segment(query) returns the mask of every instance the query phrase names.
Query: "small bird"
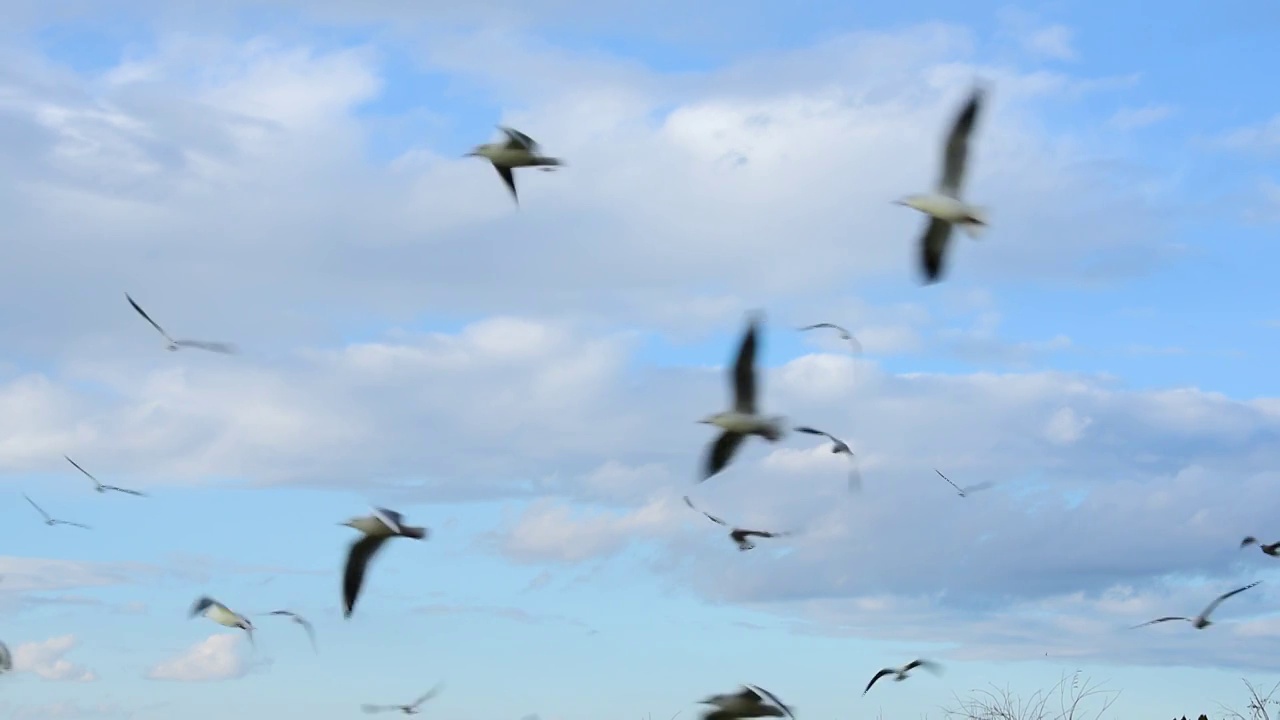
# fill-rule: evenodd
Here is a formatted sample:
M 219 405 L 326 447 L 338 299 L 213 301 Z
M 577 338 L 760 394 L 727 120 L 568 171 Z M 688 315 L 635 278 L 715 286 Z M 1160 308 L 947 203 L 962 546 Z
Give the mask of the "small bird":
M 0 674 L 12 670 L 12 656 L 7 646 L 2 642 L 0 642 Z
M 319 652 L 316 643 L 314 629 L 311 623 L 301 616 L 290 611 L 284 610 L 279 610 L 268 613 L 268 615 L 289 617 L 293 622 L 300 625 L 308 635 L 314 651 Z
M 49 515 L 39 506 L 26 495 L 24 493 L 23 496 L 44 518 L 45 524 L 50 526 L 61 525 L 66 525 L 78 527 L 85 529 L 91 529 L 89 526 L 79 523 L 55 519 Z
M 365 713 L 375 713 L 389 710 L 393 711 L 397 710 L 406 715 L 417 714 L 420 712 L 418 708 L 421 704 L 435 696 L 441 690 L 441 684 L 437 685 L 412 703 L 405 705 L 381 705 L 363 704 L 361 707 Z
M 1210 614 L 1226 599 L 1259 585 L 1261 581 L 1256 581 L 1248 585 L 1226 593 L 1220 596 L 1213 601 L 1197 616 L 1193 618 L 1171 616 L 1159 618 L 1130 628 L 1135 629 L 1153 624 L 1176 620 L 1182 620 L 1190 622 L 1197 629 L 1203 629 L 1214 623 L 1208 619 Z
M 255 628 L 248 618 L 231 610 L 221 603 L 207 596 L 201 596 L 193 604 L 189 612 L 189 619 L 201 614 L 209 619 L 223 626 L 242 629 L 247 633 L 250 644 L 254 644 L 253 632 Z
M 895 675 L 894 681 L 902 681 L 908 678 L 908 673 L 913 669 L 919 667 L 923 668 L 937 674 L 941 674 L 941 666 L 934 662 L 922 659 L 917 659 L 900 668 L 885 668 L 881 670 L 873 677 L 864 690 L 864 696 L 880 678 L 889 675 Z
M 129 295 L 125 293 L 127 299 L 131 306 L 161 334 L 168 343 L 166 347 L 170 351 L 175 351 L 185 347 L 200 349 L 225 354 L 235 354 L 238 350 L 234 344 L 219 342 L 210 342 L 194 340 L 175 340 L 144 311 Z
M 935 193 L 910 195 L 894 202 L 920 211 L 930 216 L 929 224 L 920 242 L 921 262 L 926 284 L 934 283 L 941 279 L 946 251 L 953 224 L 957 224 L 971 237 L 977 239 L 980 228 L 987 226 L 982 208 L 969 205 L 959 198 L 967 159 L 969 138 L 985 95 L 982 87 L 975 87 L 955 120 L 947 141 L 943 171 Z
M 1240 549 L 1252 544 L 1258 544 L 1262 552 L 1272 557 L 1280 556 L 1280 541 L 1269 544 L 1261 544 L 1254 536 L 1247 536 L 1240 542 Z
M 64 455 L 64 458 L 78 470 L 95 483 L 95 490 L 99 493 L 104 493 L 108 491 L 112 491 L 130 494 L 137 496 L 146 496 L 145 493 L 138 491 L 101 483 L 91 474 L 84 469 L 68 456 Z
M 744 718 L 773 717 L 786 717 L 794 719 L 791 708 L 780 701 L 775 695 L 757 685 L 744 685 L 739 693 L 714 695 L 698 702 L 702 704 L 715 705 L 718 709 L 702 715 L 703 720 L 736 720 Z
M 538 167 L 546 172 L 565 164 L 562 160 L 541 155 L 538 143 L 524 133 L 505 126 L 497 126 L 506 136 L 506 142 L 489 143 L 477 146 L 464 157 L 478 156 L 488 159 L 509 189 L 518 206 L 518 195 L 512 169 L 520 167 Z
M 719 525 L 731 528 L 730 538 L 736 543 L 741 551 L 747 551 L 752 549 L 756 546 L 748 539 L 749 537 L 774 538 L 785 537 L 791 534 L 787 532 L 770 532 L 740 529 L 731 526 L 722 519 L 705 512 L 695 506 L 687 495 L 683 497 L 684 501 L 688 507 L 698 512 Z
M 855 352 L 862 353 L 862 347 L 859 341 L 846 329 L 838 325 L 823 322 L 799 328 L 800 331 L 806 331 L 823 328 L 829 328 L 837 330 L 841 339 L 850 342 Z
M 361 589 L 367 566 L 370 560 L 388 538 L 400 536 L 421 540 L 428 536 L 429 532 L 426 528 L 403 525 L 403 515 L 390 510 L 375 507 L 371 515 L 352 519 L 340 524 L 361 531 L 366 536 L 351 545 L 345 567 L 343 587 L 344 617 L 350 618 Z
M 856 457 L 847 443 L 826 432 L 807 426 L 799 426 L 792 429 L 797 432 L 826 437 L 834 443 L 831 452 L 837 454 L 844 454 L 848 455 L 852 464 L 850 472 L 849 487 L 851 491 L 861 490 L 862 480 Z
M 958 486 L 945 475 L 935 468 L 935 472 L 954 488 L 956 489 L 960 497 L 966 497 L 968 493 L 980 491 L 994 487 L 994 483 L 990 482 L 984 482 L 962 488 Z
M 732 375 L 733 409 L 708 416 L 698 422 L 716 426 L 724 430 L 708 448 L 701 482 L 715 475 L 727 465 L 738 448 L 748 435 L 757 435 L 771 442 L 775 442 L 782 438 L 785 432 L 782 417 L 764 417 L 757 414 L 757 383 L 754 365 L 758 342 L 757 337 L 761 314 L 755 313 L 749 317 L 748 325 L 739 349 Z

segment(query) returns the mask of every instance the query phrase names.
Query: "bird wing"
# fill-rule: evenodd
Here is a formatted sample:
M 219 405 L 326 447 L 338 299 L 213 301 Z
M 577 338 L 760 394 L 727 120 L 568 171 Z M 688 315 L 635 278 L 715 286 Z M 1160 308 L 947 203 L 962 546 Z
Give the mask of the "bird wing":
M 921 253 L 921 266 L 925 276 L 926 284 L 938 281 L 942 275 L 946 250 L 952 227 L 951 223 L 931 217 L 925 232 L 920 241 Z
M 236 354 L 238 350 L 237 346 L 231 343 L 193 340 L 179 340 L 174 342 L 175 345 L 181 347 L 190 347 L 225 354 Z
M 398 512 L 378 507 L 373 507 L 373 514 L 385 525 L 390 529 L 397 534 L 401 532 L 403 516 Z
M 510 149 L 524 149 L 532 153 L 538 152 L 539 144 L 527 135 L 515 129 L 500 125 L 498 128 L 507 136 L 508 140 L 507 147 Z
M 140 491 L 120 487 L 109 485 L 102 485 L 105 489 L 118 492 L 125 493 L 137 496 L 146 496 L 146 494 Z
M 754 536 L 764 538 L 777 538 L 789 536 L 791 533 L 783 531 L 777 532 L 761 531 L 755 530 L 737 529 L 734 534 L 745 538 L 746 537 Z
M 724 520 L 699 509 L 695 506 L 687 495 L 683 499 L 688 507 L 702 514 L 706 517 L 714 522 L 723 526 L 727 526 L 727 524 Z
M 207 596 L 202 596 L 194 602 L 189 612 L 189 617 L 194 617 L 205 611 L 210 607 L 219 604 L 215 601 Z
M 977 492 L 995 487 L 995 483 L 991 482 L 983 482 L 964 487 L 962 492 L 967 493 Z
M 512 195 L 516 203 L 519 203 L 517 191 L 512 168 L 501 166 L 494 164 L 494 168 L 500 176 Z
M 784 711 L 788 717 L 793 717 L 790 707 L 785 704 L 775 695 L 769 691 L 757 685 L 749 685 L 748 687 L 753 690 L 759 695 L 764 695 L 780 709 Z
M 362 711 L 369 714 L 376 713 L 388 710 L 395 710 L 400 708 L 398 706 L 364 704 L 361 705 Z
M 45 511 L 26 495 L 24 494 L 24 498 L 47 520 L 51 520 L 54 519 L 45 512 Z
M 75 522 L 62 520 L 54 520 L 53 523 L 58 524 L 78 527 L 85 529 L 92 529 L 90 526 L 83 524 Z
M 704 481 L 721 471 L 728 463 L 737 449 L 744 440 L 746 436 L 742 434 L 728 431 L 724 431 L 710 446 L 705 464 Z
M 734 409 L 742 413 L 754 414 L 756 406 L 756 394 L 755 359 L 758 342 L 757 338 L 759 321 L 759 316 L 753 316 L 749 321 L 738 352 L 734 368 L 733 381 Z
M 937 674 L 940 674 L 942 669 L 938 663 L 923 659 L 916 659 L 909 663 L 904 669 L 906 672 L 918 667 Z
M 835 437 L 828 433 L 808 426 L 800 426 L 794 428 L 794 431 L 814 435 L 824 436 L 835 442 L 839 442 Z
M 955 119 L 947 141 L 942 175 L 939 184 L 939 189 L 954 196 L 959 194 L 963 179 L 968 153 L 968 141 L 983 99 L 984 93 L 981 88 L 975 88 Z
M 368 562 L 388 537 L 382 536 L 366 536 L 351 546 L 344 573 L 343 587 L 344 617 L 349 618 L 353 611 L 355 603 L 360 593 Z
M 173 341 L 166 331 L 153 320 L 131 297 L 128 293 L 125 293 L 128 301 L 135 311 L 139 314 L 167 339 L 171 342 Z
M 862 477 L 856 457 L 851 452 L 850 456 L 851 468 L 849 474 L 849 488 L 850 492 L 860 492 L 862 488 Z
M 848 330 L 836 324 L 823 322 L 800 328 L 803 331 L 822 328 L 829 328 L 837 330 L 847 335 L 851 335 Z
M 438 694 L 442 687 L 441 683 L 437 685 L 425 693 L 410 705 L 409 707 L 415 708 Z
M 886 668 L 875 674 L 864 690 L 864 696 L 868 691 L 882 676 L 893 674 L 897 671 Z
M 1139 625 L 1133 626 L 1129 629 L 1135 629 L 1146 626 L 1159 623 L 1176 620 L 1181 620 L 1188 621 L 1190 618 L 1175 616 L 1169 616 L 1156 619 Z
M 963 494 L 965 491 L 958 486 L 946 476 L 939 471 L 935 467 L 935 472 L 959 492 Z
M 1202 613 L 1201 617 L 1206 618 L 1225 600 L 1237 594 L 1241 593 L 1258 585 L 1262 581 L 1256 581 L 1243 587 L 1233 590 L 1222 595 L 1217 598 L 1208 605 Z
M 1258 542 L 1256 538 L 1252 536 L 1247 536 L 1240 542 L 1240 548 L 1243 548 L 1247 546 Z
M 96 478 L 68 456 L 64 455 L 64 458 L 83 474 L 93 481 L 97 485 L 102 485 Z

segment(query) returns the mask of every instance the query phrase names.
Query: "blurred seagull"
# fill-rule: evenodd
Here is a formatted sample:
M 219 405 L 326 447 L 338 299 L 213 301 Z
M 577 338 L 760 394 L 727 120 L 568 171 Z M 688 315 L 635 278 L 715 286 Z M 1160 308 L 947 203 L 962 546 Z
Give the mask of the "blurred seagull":
M 418 708 L 421 704 L 435 696 L 440 691 L 441 685 L 437 685 L 419 698 L 411 704 L 405 705 L 381 705 L 363 704 L 361 707 L 365 713 L 375 713 L 389 710 L 393 711 L 397 710 L 406 715 L 417 714 L 420 712 Z
M 88 526 L 83 524 L 53 518 L 48 514 L 25 494 L 23 496 L 44 518 L 45 524 L 50 526 L 61 525 L 66 525 L 78 527 L 85 529 L 92 529 Z
M 1193 618 L 1169 616 L 1156 619 L 1130 628 L 1134 629 L 1158 623 L 1176 620 L 1184 620 L 1189 622 L 1197 629 L 1203 629 L 1214 623 L 1208 619 L 1210 614 L 1225 600 L 1235 595 L 1257 586 L 1262 581 L 1256 581 L 1248 585 L 1226 593 L 1213 600 L 1197 617 Z
M 225 354 L 235 354 L 237 350 L 236 346 L 230 343 L 189 340 L 175 340 L 144 311 L 129 295 L 125 293 L 129 304 L 164 337 L 168 343 L 167 347 L 168 351 L 175 351 L 185 347 L 200 349 Z
M 956 489 L 960 497 L 966 497 L 968 493 L 979 491 L 992 488 L 995 484 L 991 482 L 984 482 L 962 488 L 958 486 L 945 475 L 935 468 L 935 472 L 954 488 Z
M 396 512 L 382 508 L 374 508 L 371 515 L 352 519 L 340 524 L 361 531 L 366 536 L 351 545 L 345 567 L 343 587 L 344 617 L 349 618 L 352 613 L 361 588 L 369 561 L 388 538 L 400 536 L 421 540 L 428 536 L 429 532 L 426 528 L 403 525 L 403 516 Z
M 2 642 L 0 642 L 0 674 L 12 670 L 12 657 L 6 645 Z
M 739 693 L 715 695 L 701 701 L 699 703 L 713 705 L 720 709 L 703 714 L 703 720 L 737 720 L 743 718 L 774 717 L 786 717 L 794 719 L 791 708 L 780 701 L 775 695 L 757 685 L 744 685 Z
M 268 615 L 289 617 L 293 622 L 300 625 L 306 632 L 313 647 L 314 651 L 318 652 L 315 639 L 315 635 L 313 627 L 306 619 L 299 615 L 290 611 L 284 610 L 279 610 L 268 613 Z
M 78 470 L 95 483 L 95 490 L 99 493 L 104 493 L 108 491 L 113 491 L 130 494 L 137 496 L 147 496 L 143 492 L 100 483 L 94 476 L 85 470 L 69 457 L 64 454 L 64 458 Z
M 945 255 L 953 224 L 958 224 L 971 237 L 977 239 L 980 228 L 987 225 L 982 209 L 965 203 L 959 198 L 967 159 L 969 138 L 985 94 L 981 87 L 975 87 L 954 122 L 946 146 L 943 172 L 935 193 L 910 195 L 894 202 L 915 209 L 930 216 L 929 224 L 921 241 L 921 262 L 927 284 L 937 282 L 942 276 Z
M 248 618 L 231 610 L 221 603 L 207 596 L 202 596 L 193 603 L 188 616 L 192 618 L 202 614 L 209 619 L 223 626 L 242 629 L 247 633 L 250 644 L 254 644 L 253 632 L 255 628 Z
M 1258 544 L 1262 552 L 1272 557 L 1280 556 L 1280 541 L 1269 544 L 1261 544 L 1254 536 L 1247 536 L 1240 542 L 1240 549 L 1252 544 Z
M 505 142 L 483 144 L 475 147 L 466 157 L 476 156 L 488 159 L 509 189 L 517 204 L 519 200 L 513 173 L 513 168 L 524 167 L 537 167 L 546 172 L 565 164 L 559 159 L 541 155 L 538 143 L 524 133 L 505 126 L 497 126 L 506 136 Z
M 923 668 L 937 674 L 941 674 L 941 666 L 934 662 L 922 659 L 917 659 L 900 668 L 886 668 L 881 670 L 873 677 L 864 690 L 864 695 L 868 692 L 875 683 L 881 678 L 888 675 L 894 675 L 894 681 L 902 681 L 908 678 L 908 673 L 913 669 L 919 667 Z
M 806 331 L 823 328 L 829 328 L 837 330 L 841 339 L 850 342 L 855 352 L 862 353 L 862 347 L 859 341 L 846 329 L 838 325 L 824 322 L 799 328 L 800 331 Z
M 791 534 L 787 532 L 770 532 L 740 529 L 731 526 L 723 520 L 697 508 L 691 501 L 688 496 L 684 496 L 684 500 L 687 506 L 703 515 L 719 525 L 731 528 L 730 538 L 736 543 L 741 551 L 747 551 L 752 549 L 756 546 L 748 539 L 749 537 L 774 538 L 785 537 Z
M 849 479 L 849 487 L 851 491 L 857 491 L 861 489 L 862 480 L 856 457 L 847 443 L 826 432 L 807 426 L 800 426 L 792 429 L 797 432 L 826 437 L 834 443 L 831 452 L 837 454 L 844 454 L 848 455 L 852 464 Z
M 747 329 L 741 343 L 732 375 L 734 401 L 732 410 L 720 412 L 705 418 L 698 422 L 716 426 L 724 430 L 708 448 L 701 482 L 720 472 L 730 461 L 735 452 L 748 435 L 757 435 L 771 442 L 781 439 L 785 431 L 782 425 L 783 417 L 767 418 L 757 414 L 757 380 L 754 366 L 758 340 L 759 312 L 750 316 Z

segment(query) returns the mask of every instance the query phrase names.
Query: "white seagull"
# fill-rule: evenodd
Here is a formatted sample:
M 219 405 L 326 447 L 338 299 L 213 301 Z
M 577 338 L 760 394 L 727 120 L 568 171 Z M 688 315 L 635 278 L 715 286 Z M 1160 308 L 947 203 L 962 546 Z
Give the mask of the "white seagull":
M 418 708 L 421 704 L 435 696 L 441 690 L 441 685 L 437 684 L 436 686 L 424 694 L 411 704 L 403 705 L 381 705 L 365 704 L 361 705 L 361 709 L 366 713 L 375 713 L 385 711 L 399 711 L 405 715 L 417 714 L 420 712 Z
M 233 354 L 237 353 L 237 347 L 233 344 L 221 342 L 210 342 L 186 339 L 180 340 L 175 340 L 142 309 L 129 295 L 125 293 L 127 299 L 131 306 L 161 334 L 168 343 L 166 347 L 170 351 L 175 351 L 185 347 L 200 349 L 225 354 Z
M 340 524 L 356 529 L 365 534 L 363 538 L 352 544 L 345 567 L 343 587 L 344 617 L 349 618 L 352 613 L 361 588 L 369 561 L 388 538 L 400 536 L 421 540 L 426 538 L 430 532 L 425 528 L 404 525 L 402 515 L 390 510 L 375 507 L 371 515 L 352 519 Z
M 954 488 L 956 489 L 960 497 L 965 497 L 970 493 L 992 488 L 995 484 L 991 482 L 983 482 L 962 488 L 949 479 L 948 477 L 935 468 L 935 472 Z
M 823 322 L 799 328 L 800 331 L 806 331 L 824 328 L 829 328 L 838 331 L 840 338 L 850 343 L 856 353 L 862 353 L 862 347 L 860 343 L 847 329 L 835 324 Z
M 64 458 L 78 470 L 95 483 L 95 490 L 99 493 L 104 493 L 108 491 L 112 491 L 140 496 L 146 496 L 145 493 L 138 491 L 101 483 L 96 478 L 68 456 L 64 455 Z
M 1273 557 L 1280 556 L 1280 541 L 1268 544 L 1260 543 L 1254 536 L 1247 536 L 1240 542 L 1240 549 L 1252 544 L 1257 544 L 1263 553 Z
M 1248 585 L 1226 593 L 1220 596 L 1213 601 L 1197 616 L 1193 618 L 1174 616 L 1163 617 L 1129 628 L 1134 629 L 1158 623 L 1176 620 L 1182 620 L 1190 622 L 1195 629 L 1203 629 L 1214 623 L 1208 619 L 1210 614 L 1225 600 L 1235 595 L 1257 586 L 1262 581 L 1256 581 Z
M 873 677 L 864 690 L 864 695 L 868 692 L 873 685 L 882 677 L 889 675 L 895 675 L 894 681 L 902 681 L 908 678 L 908 673 L 913 669 L 919 667 L 926 669 L 937 674 L 941 674 L 941 666 L 934 662 L 922 659 L 916 659 L 901 668 L 885 668 L 881 670 Z
M 947 141 L 943 171 L 935 193 L 910 195 L 894 202 L 921 211 L 931 217 L 921 241 L 921 262 L 926 284 L 937 282 L 943 273 L 944 259 L 953 224 L 957 224 L 971 237 L 977 239 L 980 228 L 987 225 L 983 209 L 965 203 L 960 197 L 968 151 L 968 141 L 985 94 L 981 87 L 975 87 L 969 98 L 956 118 Z
M 730 526 L 727 522 L 696 507 L 687 495 L 683 497 L 684 501 L 688 507 L 700 513 L 712 521 L 720 525 L 731 529 L 730 537 L 738 546 L 741 551 L 747 551 L 752 549 L 756 546 L 748 539 L 749 537 L 774 538 L 785 537 L 791 534 L 787 532 L 771 532 L 742 529 Z
M 743 718 L 774 717 L 786 717 L 794 719 L 791 708 L 783 703 L 772 693 L 756 685 L 744 685 L 740 692 L 732 694 L 718 694 L 700 701 L 700 704 L 714 705 L 719 709 L 703 714 L 703 720 L 737 720 Z
M 295 623 L 300 625 L 308 635 L 314 651 L 319 652 L 316 643 L 314 629 L 310 622 L 301 616 L 293 612 L 285 610 L 277 610 L 266 614 L 274 616 L 284 616 L 288 617 Z
M 757 379 L 754 365 L 758 342 L 760 313 L 753 313 L 749 319 L 747 328 L 741 343 L 732 375 L 733 409 L 708 416 L 698 422 L 715 426 L 724 430 L 708 448 L 701 482 L 717 474 L 728 464 L 735 452 L 748 435 L 757 435 L 771 442 L 775 442 L 782 438 L 785 432 L 782 417 L 764 417 L 757 413 Z
M 24 493 L 23 496 L 44 518 L 45 524 L 50 526 L 61 525 L 66 525 L 78 527 L 85 529 L 92 529 L 88 526 L 83 524 L 53 518 L 26 495 Z
M 247 633 L 250 644 L 254 644 L 253 632 L 255 628 L 248 618 L 231 610 L 220 602 L 206 596 L 201 596 L 193 604 L 189 612 L 189 617 L 193 618 L 200 614 L 221 625 L 229 627 L 242 629 Z
M 0 674 L 12 670 L 12 657 L 10 652 L 6 645 L 2 642 L 0 642 Z
M 792 429 L 797 432 L 826 437 L 834 443 L 831 452 L 835 454 L 845 454 L 849 456 L 851 464 L 849 480 L 849 487 L 851 491 L 861 490 L 862 480 L 856 457 L 847 443 L 826 432 L 807 426 L 799 426 Z
M 490 143 L 477 146 L 464 157 L 478 156 L 488 159 L 509 189 L 517 204 L 519 200 L 513 173 L 513 168 L 524 167 L 538 167 L 544 171 L 549 171 L 565 164 L 559 159 L 541 155 L 538 143 L 520 131 L 504 126 L 497 126 L 506 136 L 505 142 Z

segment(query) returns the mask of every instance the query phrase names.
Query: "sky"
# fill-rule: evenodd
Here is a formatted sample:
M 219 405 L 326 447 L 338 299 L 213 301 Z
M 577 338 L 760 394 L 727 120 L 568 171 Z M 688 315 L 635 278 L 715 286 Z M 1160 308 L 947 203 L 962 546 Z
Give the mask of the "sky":
M 1280 674 L 1280 565 L 1239 538 L 1280 539 L 1280 313 L 1269 300 L 1280 255 L 1280 109 L 1265 88 L 1280 60 L 1280 9 L 1265 0 L 1204 3 L 1074 2 L 586 2 L 575 0 L 4 1 L 0 9 L 0 528 L 0 636 L 15 658 L 0 682 L 0 717 L 24 719 L 357 717 L 361 703 L 406 703 L 442 682 L 423 716 L 523 720 L 697 716 L 699 699 L 753 682 L 778 694 L 802 717 L 943 717 L 978 690 L 1032 694 L 1092 682 L 1113 718 L 1194 716 L 1246 704 L 1244 679 L 1268 689 Z M 728 403 L 725 371 L 750 310 L 763 309 L 762 409 L 843 437 L 855 451 L 864 488 L 848 491 L 848 462 L 820 438 L 751 439 L 723 474 L 697 483 L 710 429 L 694 422 Z M 923 286 L 915 264 L 923 217 L 891 201 L 932 187 L 945 127 L 977 79 L 991 89 L 974 137 L 965 193 L 991 220 L 981 239 L 954 238 L 945 281 Z M 339 525 L 373 506 L 394 508 L 431 536 L 391 541 L 375 560 L 352 618 L 341 617 L 340 570 L 356 531 Z M 472 147 L 497 138 L 496 124 L 518 127 L 567 164 L 556 173 L 518 171 L 519 207 Z M 125 302 L 126 291 L 174 336 L 236 342 L 240 355 L 165 351 L 163 341 Z M 736 525 L 795 532 L 740 553 L 721 529 L 684 505 L 683 496 Z M 1179 622 L 1128 630 L 1159 615 L 1195 614 L 1218 594 L 1256 580 L 1263 584 L 1223 604 L 1203 632 Z M 186 612 L 204 594 L 253 619 L 256 641 Z M 942 663 L 942 673 L 861 689 L 877 670 L 923 657 Z M 862 343 L 859 355 L 833 333 L 797 331 L 817 321 L 845 325 Z M 64 454 L 104 481 L 148 494 L 97 494 Z M 299 626 L 265 612 L 297 611 L 316 625 L 316 652 Z M 92 527 L 45 527 L 23 493 L 56 517 Z M 960 498 L 933 470 L 961 484 L 995 487 Z

